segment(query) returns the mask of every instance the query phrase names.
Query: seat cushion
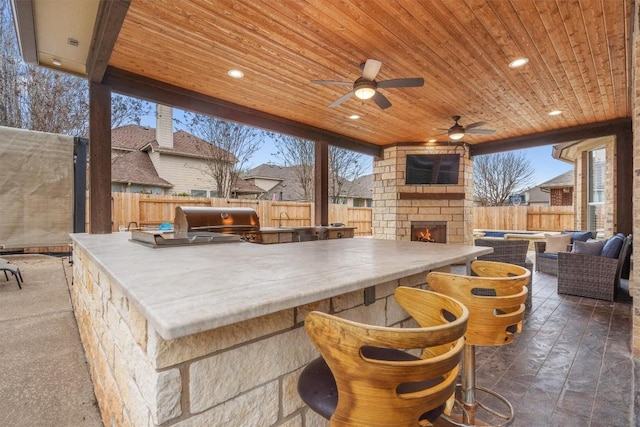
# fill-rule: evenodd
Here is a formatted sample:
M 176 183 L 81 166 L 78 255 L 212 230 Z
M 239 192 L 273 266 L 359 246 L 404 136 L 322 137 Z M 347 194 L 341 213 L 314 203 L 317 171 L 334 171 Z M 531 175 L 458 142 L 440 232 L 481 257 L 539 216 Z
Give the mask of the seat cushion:
M 581 241 L 574 241 L 573 246 L 572 253 L 579 253 L 600 256 L 605 243 L 605 241 L 599 240 L 595 240 L 591 239 L 585 242 Z
M 303 370 L 298 381 L 298 392 L 302 400 L 313 410 L 326 419 L 330 419 L 337 407 L 338 397 L 337 387 L 334 376 L 326 362 L 322 357 L 318 357 L 309 363 Z M 372 359 L 400 361 L 410 361 L 419 360 L 420 358 L 399 350 L 375 347 L 362 347 L 362 356 Z M 425 381 L 400 384 L 397 390 L 399 394 L 417 392 L 428 387 L 432 387 L 442 382 L 441 377 Z M 419 419 L 425 419 L 433 422 L 444 412 L 445 404 L 425 413 Z
M 543 253 L 539 253 L 538 256 L 539 258 L 543 258 L 547 259 L 556 260 L 558 259 L 558 254 L 556 253 L 549 253 L 545 252 Z
M 619 254 L 624 242 L 624 237 L 622 234 L 618 233 L 607 240 L 603 247 L 600 255 L 609 258 L 618 258 Z

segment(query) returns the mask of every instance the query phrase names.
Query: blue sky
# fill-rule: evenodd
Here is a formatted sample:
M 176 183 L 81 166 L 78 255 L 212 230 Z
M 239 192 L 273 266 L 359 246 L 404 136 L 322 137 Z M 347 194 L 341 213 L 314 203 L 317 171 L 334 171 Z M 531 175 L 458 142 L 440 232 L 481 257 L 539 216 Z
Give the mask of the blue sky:
M 552 157 L 552 145 L 520 150 L 531 163 L 535 170 L 533 180 L 534 186 L 549 180 L 569 170 L 573 169 L 573 165 L 562 161 L 557 160 Z M 262 149 L 258 151 L 250 161 L 251 168 L 270 161 L 275 162 L 277 159 L 270 154 L 275 152 L 275 148 L 272 142 L 266 142 Z M 372 173 L 371 166 L 366 173 Z
M 561 161 L 557 160 L 552 157 L 552 145 L 521 150 L 534 167 L 533 186 L 538 185 L 572 169 L 574 165 Z M 277 158 L 273 156 L 276 151 L 273 141 L 267 140 L 263 146 L 249 161 L 248 167 L 252 168 L 264 163 L 273 162 L 277 163 Z M 142 125 L 151 127 L 155 127 L 155 105 L 152 112 L 142 118 Z M 367 174 L 372 173 L 372 157 L 370 163 L 363 174 Z M 182 114 L 181 110 L 174 109 L 174 118 Z

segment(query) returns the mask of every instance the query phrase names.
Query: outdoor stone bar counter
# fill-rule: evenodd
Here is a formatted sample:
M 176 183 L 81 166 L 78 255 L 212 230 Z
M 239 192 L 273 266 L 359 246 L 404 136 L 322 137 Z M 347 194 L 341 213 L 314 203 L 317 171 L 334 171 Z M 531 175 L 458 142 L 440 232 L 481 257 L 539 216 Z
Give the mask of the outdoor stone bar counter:
M 73 234 L 73 283 L 71 291 L 75 314 L 105 425 L 132 426 L 302 426 L 306 416 L 306 426 L 327 424 L 317 414 L 305 409 L 295 390 L 301 368 L 318 355 L 303 329 L 304 316 L 311 310 L 330 312 L 352 320 L 379 325 L 401 325 L 408 317 L 393 300 L 393 291 L 398 285 L 423 286 L 428 271 L 466 262 L 476 256 L 492 252 L 491 248 L 362 238 L 327 240 L 269 245 L 236 242 L 162 248 L 154 249 L 129 241 L 129 232 L 99 235 Z

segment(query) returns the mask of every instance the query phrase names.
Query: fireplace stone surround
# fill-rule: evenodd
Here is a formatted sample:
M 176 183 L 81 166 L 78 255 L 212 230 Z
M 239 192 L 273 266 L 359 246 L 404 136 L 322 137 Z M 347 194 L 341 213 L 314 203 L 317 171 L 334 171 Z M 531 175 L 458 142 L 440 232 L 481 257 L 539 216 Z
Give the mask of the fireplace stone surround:
M 399 145 L 385 148 L 382 158 L 374 161 L 373 223 L 373 238 L 392 240 L 411 240 L 411 223 L 419 221 L 437 221 L 446 223 L 446 242 L 472 244 L 473 240 L 472 220 L 473 206 L 473 164 L 466 147 L 458 146 L 430 146 L 426 145 Z M 410 185 L 405 184 L 406 158 L 407 154 L 459 154 L 461 158 L 457 185 L 436 184 Z

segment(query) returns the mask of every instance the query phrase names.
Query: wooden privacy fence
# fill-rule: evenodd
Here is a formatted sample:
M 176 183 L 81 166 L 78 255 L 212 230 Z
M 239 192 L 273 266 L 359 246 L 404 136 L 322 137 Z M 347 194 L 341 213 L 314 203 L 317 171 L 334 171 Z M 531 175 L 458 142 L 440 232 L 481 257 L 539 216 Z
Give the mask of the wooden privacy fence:
M 201 198 L 113 192 L 112 197 L 112 231 L 134 227 L 156 226 L 164 222 L 173 222 L 176 206 L 249 207 L 255 209 L 260 219 L 260 223 L 262 227 L 292 226 L 308 226 L 315 223 L 313 205 L 309 202 L 263 201 L 237 199 Z M 499 207 L 475 207 L 473 215 L 473 229 L 544 231 L 560 231 L 574 228 L 574 214 L 572 206 L 503 206 Z M 351 207 L 332 203 L 329 208 L 329 223 L 342 223 L 348 226 L 356 227 L 355 236 L 370 236 L 372 232 L 372 209 Z
M 510 230 L 547 231 L 560 231 L 574 228 L 574 210 L 573 206 L 501 206 L 497 207 L 474 207 L 473 225 L 473 229 Z
M 255 209 L 262 227 L 293 226 L 308 226 L 314 224 L 313 218 L 314 212 L 312 203 L 306 202 L 264 201 L 236 199 L 202 198 L 113 192 L 112 197 L 112 230 L 115 231 L 135 227 L 157 226 L 164 222 L 173 222 L 177 206 L 243 207 L 249 207 Z M 329 223 L 342 223 L 348 226 L 356 227 L 355 236 L 366 236 L 371 235 L 372 212 L 371 208 L 356 208 L 343 205 L 329 205 Z

